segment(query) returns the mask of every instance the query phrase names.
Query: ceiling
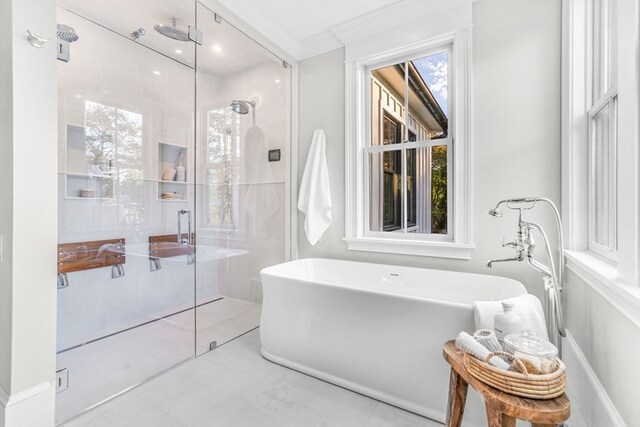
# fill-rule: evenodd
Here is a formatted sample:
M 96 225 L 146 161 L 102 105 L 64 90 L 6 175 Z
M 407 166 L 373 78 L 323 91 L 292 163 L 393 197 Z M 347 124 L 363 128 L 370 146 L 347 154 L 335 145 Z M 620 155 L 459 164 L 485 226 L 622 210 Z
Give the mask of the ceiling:
M 227 7 L 231 8 L 235 5 L 248 6 L 260 12 L 263 16 L 285 28 L 291 35 L 299 40 L 303 40 L 309 37 L 314 36 L 326 31 L 331 27 L 393 3 L 398 0 L 249 0 L 222 0 L 221 3 Z
M 343 26 L 350 21 L 361 20 L 365 15 L 391 7 L 400 0 L 219 0 L 219 2 L 298 60 L 341 46 L 340 42 L 331 31 L 335 26 Z

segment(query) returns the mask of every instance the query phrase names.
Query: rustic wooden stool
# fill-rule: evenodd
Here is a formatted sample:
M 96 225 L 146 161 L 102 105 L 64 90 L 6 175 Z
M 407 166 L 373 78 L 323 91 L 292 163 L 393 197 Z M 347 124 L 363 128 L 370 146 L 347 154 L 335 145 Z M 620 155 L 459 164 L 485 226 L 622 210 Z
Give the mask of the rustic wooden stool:
M 443 350 L 443 356 L 451 368 L 448 401 L 445 425 L 449 427 L 457 427 L 461 425 L 469 383 L 481 395 L 485 403 L 488 425 L 490 427 L 515 427 L 516 419 L 528 421 L 535 427 L 555 426 L 566 420 L 570 413 L 570 403 L 568 397 L 564 394 L 554 399 L 542 400 L 523 398 L 502 392 L 478 380 L 469 373 L 463 363 L 463 352 L 457 349 L 454 340 L 445 343 Z

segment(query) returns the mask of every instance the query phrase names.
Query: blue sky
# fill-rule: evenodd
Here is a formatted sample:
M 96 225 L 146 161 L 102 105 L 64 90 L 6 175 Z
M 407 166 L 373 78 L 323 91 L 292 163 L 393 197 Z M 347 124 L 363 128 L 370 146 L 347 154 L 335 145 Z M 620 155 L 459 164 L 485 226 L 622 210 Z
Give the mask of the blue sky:
M 436 99 L 445 114 L 448 116 L 448 53 L 445 51 L 436 54 L 417 59 L 412 61 Z

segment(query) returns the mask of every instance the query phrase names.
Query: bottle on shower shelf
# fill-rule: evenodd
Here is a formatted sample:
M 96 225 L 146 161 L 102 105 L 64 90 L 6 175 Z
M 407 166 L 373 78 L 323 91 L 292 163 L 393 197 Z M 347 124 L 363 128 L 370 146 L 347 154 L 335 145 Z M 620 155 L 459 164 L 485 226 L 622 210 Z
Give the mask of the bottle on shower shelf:
M 185 182 L 186 180 L 186 173 L 184 165 L 183 167 L 184 155 L 184 151 L 182 148 L 180 151 L 180 155 L 178 160 L 178 164 L 175 169 L 176 172 L 175 179 L 178 182 Z

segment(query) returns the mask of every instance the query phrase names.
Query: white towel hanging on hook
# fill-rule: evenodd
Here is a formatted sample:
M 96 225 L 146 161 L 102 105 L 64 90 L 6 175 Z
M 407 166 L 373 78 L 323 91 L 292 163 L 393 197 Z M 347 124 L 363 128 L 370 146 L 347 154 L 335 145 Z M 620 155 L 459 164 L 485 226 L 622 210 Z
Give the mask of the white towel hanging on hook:
M 315 245 L 330 225 L 332 221 L 332 215 L 331 211 L 332 207 L 329 176 L 326 158 L 326 137 L 324 131 L 320 129 L 314 131 L 312 142 L 307 159 L 301 183 L 298 201 L 298 209 L 305 214 L 305 218 L 304 227 L 307 238 L 311 245 Z

